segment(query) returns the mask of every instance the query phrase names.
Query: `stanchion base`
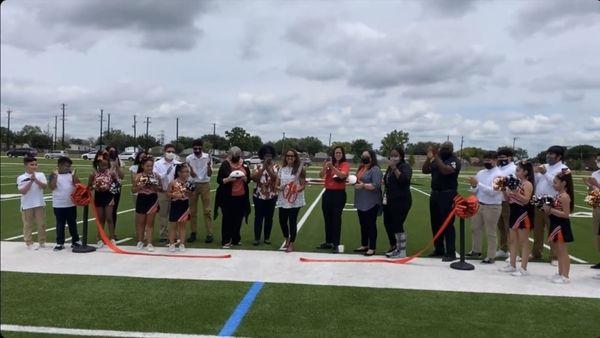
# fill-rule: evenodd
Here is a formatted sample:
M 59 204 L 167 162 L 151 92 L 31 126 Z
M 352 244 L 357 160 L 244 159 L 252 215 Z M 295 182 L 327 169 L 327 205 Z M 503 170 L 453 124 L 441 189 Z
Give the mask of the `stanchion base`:
M 79 253 L 87 253 L 96 251 L 96 248 L 92 246 L 86 245 L 83 245 L 75 247 L 72 248 L 72 252 Z
M 451 268 L 459 270 L 474 270 L 475 266 L 471 264 L 464 261 L 459 261 L 457 262 L 451 263 L 450 266 Z

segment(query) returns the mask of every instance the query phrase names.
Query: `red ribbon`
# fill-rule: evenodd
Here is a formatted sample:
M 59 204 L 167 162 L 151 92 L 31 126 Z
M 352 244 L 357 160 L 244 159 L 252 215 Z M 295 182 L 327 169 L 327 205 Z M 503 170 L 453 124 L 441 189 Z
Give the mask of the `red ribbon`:
M 93 198 L 91 198 L 91 205 L 95 218 L 95 222 L 97 226 L 98 232 L 104 244 L 111 249 L 114 253 L 131 255 L 146 256 L 172 257 L 183 258 L 197 258 L 214 259 L 218 259 L 231 258 L 231 254 L 221 255 L 199 255 L 177 254 L 167 254 L 155 253 L 137 252 L 124 250 L 120 248 L 111 241 L 106 234 L 99 220 L 98 216 L 98 212 L 93 202 Z
M 454 199 L 454 203 L 452 211 L 448 215 L 442 225 L 434 236 L 427 244 L 427 245 L 416 253 L 408 257 L 396 259 L 322 259 L 301 257 L 299 261 L 310 263 L 380 263 L 405 264 L 418 257 L 430 247 L 432 246 L 435 241 L 444 231 L 450 224 L 453 217 L 457 216 L 464 219 L 471 218 L 477 213 L 479 206 L 478 200 L 475 195 L 465 198 L 458 194 Z

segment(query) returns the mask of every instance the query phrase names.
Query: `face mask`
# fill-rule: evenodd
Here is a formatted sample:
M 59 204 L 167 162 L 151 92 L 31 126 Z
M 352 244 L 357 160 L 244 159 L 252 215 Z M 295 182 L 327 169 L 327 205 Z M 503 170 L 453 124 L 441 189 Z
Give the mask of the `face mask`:
M 452 155 L 452 152 L 449 150 L 442 149 L 439 153 L 441 158 L 444 160 L 445 160 L 449 159 Z
M 365 164 L 369 164 L 371 161 L 372 160 L 368 157 L 362 157 L 361 160 L 362 163 Z
M 240 158 L 239 156 L 232 156 L 231 159 L 231 161 L 235 163 L 239 162 Z
M 173 160 L 175 158 L 175 154 L 171 152 L 167 152 L 164 157 L 169 161 Z
M 509 163 L 508 159 L 502 159 L 504 160 L 499 160 L 498 162 L 499 166 L 505 166 L 509 164 Z
M 484 167 L 489 170 L 493 168 L 493 167 L 492 163 L 484 163 Z
M 555 158 L 555 157 L 548 155 L 546 157 L 546 161 L 549 165 L 553 165 L 557 163 L 558 162 Z

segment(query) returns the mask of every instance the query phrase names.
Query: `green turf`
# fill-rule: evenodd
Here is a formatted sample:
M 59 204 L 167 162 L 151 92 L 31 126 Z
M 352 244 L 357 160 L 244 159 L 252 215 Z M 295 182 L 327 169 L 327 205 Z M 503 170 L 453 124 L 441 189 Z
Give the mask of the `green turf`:
M 597 337 L 600 327 L 597 316 L 600 311 L 600 301 L 593 299 L 469 293 L 279 284 L 266 284 L 236 332 L 235 336 L 290 337 L 380 337 L 405 336 L 434 337 L 508 337 L 523 336 L 546 337 Z M 167 280 L 95 276 L 70 276 L 1 272 L 1 322 L 5 324 L 133 331 L 208 334 L 217 334 L 249 287 L 249 283 Z M 29 337 L 34 335 L 5 333 L 6 337 Z

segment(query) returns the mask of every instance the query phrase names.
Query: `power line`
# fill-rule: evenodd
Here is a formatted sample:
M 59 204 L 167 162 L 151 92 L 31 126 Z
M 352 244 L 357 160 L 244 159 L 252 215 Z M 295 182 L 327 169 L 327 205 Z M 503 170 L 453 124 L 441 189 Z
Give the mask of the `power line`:
M 146 146 L 148 146 L 149 138 L 149 126 L 151 122 L 150 119 L 150 117 L 146 116 L 146 122 L 145 120 L 146 128 L 146 136 L 145 134 L 146 142 Z

